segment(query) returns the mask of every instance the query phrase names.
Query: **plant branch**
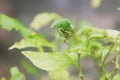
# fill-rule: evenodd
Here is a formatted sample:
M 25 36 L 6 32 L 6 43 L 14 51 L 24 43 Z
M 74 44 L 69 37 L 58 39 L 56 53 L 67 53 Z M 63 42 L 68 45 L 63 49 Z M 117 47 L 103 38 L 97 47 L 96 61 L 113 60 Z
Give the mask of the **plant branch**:
M 102 66 L 101 66 L 103 70 L 104 74 L 105 76 L 106 74 L 106 80 L 108 80 L 109 77 L 107 76 L 107 72 L 105 68 L 105 62 L 108 57 L 110 54 L 115 44 L 116 43 L 112 43 L 112 45 L 111 46 L 104 59 L 103 58 Z
M 104 59 L 102 63 L 102 67 L 104 65 L 106 60 L 110 54 L 115 44 L 116 43 L 113 43 L 110 48 Z
M 83 73 L 82 72 L 80 61 L 80 58 L 81 54 L 78 54 L 78 66 L 79 72 L 79 76 L 81 80 L 85 80 L 84 77 Z
M 119 68 L 119 63 L 118 63 L 120 55 L 119 52 L 116 52 L 116 57 L 115 62 L 115 66 L 110 75 L 111 79 L 112 80 L 113 78 L 113 77 L 118 70 Z

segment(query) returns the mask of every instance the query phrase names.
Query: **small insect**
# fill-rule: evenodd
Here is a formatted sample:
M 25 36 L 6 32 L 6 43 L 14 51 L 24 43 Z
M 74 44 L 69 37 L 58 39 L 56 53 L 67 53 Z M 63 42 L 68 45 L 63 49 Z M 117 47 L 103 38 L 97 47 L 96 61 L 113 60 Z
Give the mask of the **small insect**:
M 74 34 L 72 25 L 71 25 L 69 20 L 67 19 L 62 19 L 64 18 L 60 19 L 59 19 L 53 22 L 53 25 L 52 23 L 51 28 L 56 29 L 57 29 L 57 30 L 60 35 L 61 36 L 65 38 L 65 43 L 67 39 L 68 39 Z

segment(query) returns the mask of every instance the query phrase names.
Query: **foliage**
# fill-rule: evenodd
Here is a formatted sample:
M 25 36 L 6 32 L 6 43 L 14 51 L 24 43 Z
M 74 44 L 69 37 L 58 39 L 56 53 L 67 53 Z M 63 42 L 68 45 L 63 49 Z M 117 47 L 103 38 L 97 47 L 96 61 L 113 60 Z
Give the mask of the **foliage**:
M 36 67 L 37 65 L 37 67 L 47 71 L 52 71 L 58 69 L 62 68 L 60 69 L 64 68 L 63 69 L 67 67 L 71 64 L 73 64 L 71 60 L 69 59 L 68 55 L 64 54 L 57 53 L 59 54 L 55 53 L 56 54 L 52 53 L 45 53 L 44 51 L 44 53 L 29 51 L 26 51 L 22 52 L 25 56 L 31 60 Z M 35 57 L 34 55 L 35 53 Z
M 10 70 L 11 76 L 12 76 L 10 80 L 26 80 L 24 74 L 20 73 L 17 67 L 12 67 Z
M 67 18 L 57 17 L 60 15 L 53 13 L 41 13 L 43 14 L 38 14 L 38 16 L 36 16 L 31 24 L 34 27 L 32 28 L 38 29 L 42 26 L 43 26 L 52 21 L 53 22 L 51 26 L 51 28 L 55 29 L 57 31 L 56 35 L 60 37 L 55 39 L 54 41 L 49 41 L 45 38 L 43 34 L 37 33 L 25 27 L 19 23 L 17 22 L 20 22 L 10 17 L 6 16 L 2 14 L 0 16 L 0 24 L 2 29 L 10 30 L 14 30 L 13 29 L 21 32 L 21 33 L 24 37 L 18 42 L 17 42 L 10 47 L 9 49 L 13 49 L 15 48 L 20 49 L 22 54 L 26 56 L 35 66 L 46 71 L 48 71 L 50 80 L 69 80 L 72 78 L 67 70 L 68 67 L 72 65 L 78 70 L 79 74 L 81 80 L 85 80 L 84 77 L 84 75 L 82 71 L 80 61 L 81 63 L 82 58 L 89 56 L 90 57 L 94 60 L 96 64 L 99 68 L 103 76 L 99 79 L 104 80 L 109 80 L 113 79 L 114 80 L 118 80 L 119 74 L 117 74 L 118 69 L 120 64 L 119 64 L 118 60 L 120 56 L 119 51 L 120 53 L 120 32 L 116 30 L 109 29 L 105 29 L 97 28 L 85 21 L 80 21 L 80 25 L 79 23 L 78 28 L 75 32 L 74 27 Z M 109 71 L 106 68 L 107 61 L 106 63 L 106 61 L 110 55 L 110 54 L 114 52 L 115 54 L 114 65 L 113 70 Z M 62 49 L 58 49 L 58 45 L 59 47 L 63 41 L 64 42 L 67 44 L 67 48 Z M 34 51 L 30 50 L 22 50 L 30 47 L 36 48 L 38 49 Z M 50 50 L 51 51 L 46 51 L 44 47 L 48 47 Z M 22 33 L 24 33 L 24 32 L 28 34 L 24 36 Z M 53 18 L 53 14 L 58 16 L 56 17 Z M 46 21 L 44 17 L 48 17 L 46 19 Z M 21 30 L 24 29 L 26 30 Z M 28 32 L 30 31 L 31 33 Z M 52 14 L 52 18 L 51 16 Z M 43 20 L 43 24 L 42 22 Z M 63 39 L 64 37 L 64 41 Z
M 32 29 L 33 28 L 35 30 L 39 30 L 40 28 L 44 26 L 50 22 L 51 22 L 61 17 L 57 14 L 55 13 L 49 13 L 45 12 L 43 13 L 37 14 L 34 18 L 30 25 Z
M 33 33 L 32 30 L 31 30 L 27 28 L 19 21 L 13 18 L 7 16 L 3 14 L 0 14 L 0 28 L 4 29 L 8 31 L 15 30 L 20 32 L 23 37 L 24 35 L 24 37 L 32 34 Z
M 26 60 L 21 59 L 20 62 L 23 67 L 28 73 L 33 75 L 33 77 L 34 75 L 36 79 L 39 80 L 40 80 L 40 76 L 41 77 L 38 70 L 27 62 Z
M 10 70 L 11 77 L 10 80 L 26 80 L 26 79 L 23 73 L 20 72 L 17 67 L 11 67 Z M 5 79 L 7 78 L 4 77 L 0 78 L 0 80 L 7 80 Z
M 15 43 L 14 45 L 9 48 L 10 49 L 18 48 L 19 49 L 23 49 L 29 47 L 35 47 L 39 49 L 42 45 L 43 46 L 51 47 L 50 43 L 45 39 L 43 35 L 39 34 L 40 35 L 31 35 L 24 38 L 20 41 Z

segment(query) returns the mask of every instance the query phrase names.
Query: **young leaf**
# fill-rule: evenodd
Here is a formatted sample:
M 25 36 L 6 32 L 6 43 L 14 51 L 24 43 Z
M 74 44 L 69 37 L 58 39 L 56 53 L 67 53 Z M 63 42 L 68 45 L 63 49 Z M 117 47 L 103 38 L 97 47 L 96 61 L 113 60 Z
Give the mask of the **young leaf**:
M 26 80 L 25 76 L 23 75 L 25 74 L 20 73 L 17 67 L 12 67 L 10 70 L 11 76 L 12 76 L 10 80 Z
M 8 49 L 15 49 L 13 48 L 22 49 L 29 47 L 32 47 L 41 48 L 39 47 L 44 46 L 51 47 L 51 44 L 43 37 L 45 36 L 38 34 L 40 35 L 34 35 L 28 36 L 24 38 L 19 42 L 17 42 L 12 46 Z
M 49 76 L 50 80 L 71 80 L 70 77 L 69 73 L 65 70 L 63 70 L 59 69 L 59 70 L 50 71 L 49 74 Z
M 33 20 L 30 25 L 33 29 L 38 30 L 43 26 L 44 26 L 50 22 L 59 18 L 61 18 L 58 14 L 54 13 L 50 13 L 44 12 L 46 13 L 41 13 L 35 16 Z
M 24 37 L 32 34 L 32 31 L 24 26 L 22 23 L 15 19 L 10 17 L 3 14 L 0 14 L 0 28 L 4 29 L 8 31 L 14 30 L 18 31 L 23 35 L 21 36 L 25 36 Z
M 68 67 L 70 65 L 74 63 L 69 59 L 71 58 L 67 58 L 69 57 L 65 55 L 67 54 L 55 53 L 57 54 L 51 53 L 44 53 L 29 51 L 25 51 L 21 53 L 24 54 L 33 64 L 39 68 L 47 71 L 51 71 L 59 69 L 64 69 Z

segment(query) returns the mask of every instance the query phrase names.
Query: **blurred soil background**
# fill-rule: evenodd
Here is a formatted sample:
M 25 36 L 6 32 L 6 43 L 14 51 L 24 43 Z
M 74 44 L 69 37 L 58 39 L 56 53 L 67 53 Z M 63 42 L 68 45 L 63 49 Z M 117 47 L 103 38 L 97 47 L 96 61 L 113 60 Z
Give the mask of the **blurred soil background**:
M 20 20 L 22 22 L 27 26 L 29 27 L 29 25 L 35 15 L 42 12 L 56 12 L 61 15 L 72 20 L 70 21 L 75 25 L 81 20 L 85 20 L 97 27 L 108 28 L 116 29 L 120 29 L 120 12 L 115 9 L 119 7 L 120 7 L 120 0 L 103 0 L 103 1 L 100 7 L 96 9 L 93 9 L 90 5 L 90 1 L 92 0 L 0 0 L 0 13 L 3 13 L 16 18 Z M 27 80 L 36 80 L 36 78 L 27 72 L 20 64 L 20 58 L 24 59 L 26 58 L 22 55 L 20 53 L 18 50 L 13 50 L 9 51 L 8 49 L 15 41 L 19 41 L 21 38 L 20 34 L 14 31 L 10 32 L 5 31 L 0 29 L 0 77 L 4 76 L 5 77 L 9 80 L 10 76 L 9 69 L 13 66 L 17 66 L 20 68 L 21 72 L 25 72 L 25 73 L 27 76 Z M 95 68 L 93 63 L 91 59 L 87 58 L 82 60 L 82 67 L 84 72 L 87 79 L 85 80 L 97 80 L 95 76 L 96 72 L 94 69 Z M 45 34 L 48 38 L 50 41 L 51 39 L 50 33 L 48 33 L 49 28 L 46 27 L 41 30 L 38 32 Z M 35 67 L 40 73 L 40 75 L 44 78 L 41 80 L 47 80 L 47 78 L 43 75 L 47 73 L 46 72 L 39 70 Z M 75 75 L 77 74 L 74 68 L 70 69 L 70 71 L 74 73 L 71 73 L 76 76 L 76 77 L 79 77 Z M 90 77 L 95 77 L 94 79 Z M 28 62 L 31 64 L 29 61 Z M 34 67 L 33 64 L 32 66 Z M 78 80 L 77 78 L 75 79 Z M 44 74 L 41 74 L 42 73 Z

